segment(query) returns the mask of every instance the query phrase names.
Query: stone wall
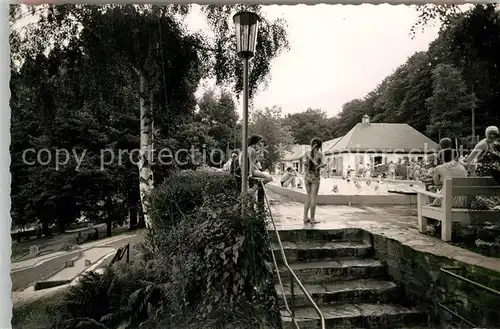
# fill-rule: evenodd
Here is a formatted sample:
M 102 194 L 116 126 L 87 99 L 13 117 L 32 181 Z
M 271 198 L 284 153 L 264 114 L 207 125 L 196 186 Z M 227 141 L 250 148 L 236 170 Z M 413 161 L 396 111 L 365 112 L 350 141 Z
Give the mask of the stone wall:
M 439 268 L 446 267 L 459 267 L 464 269 L 451 271 L 497 291 L 500 291 L 500 269 L 495 271 L 476 265 L 455 261 L 450 258 L 440 257 L 431 253 L 419 251 L 396 240 L 377 234 L 371 234 L 368 238 L 372 240 L 377 258 L 385 263 L 391 279 L 401 287 L 406 297 L 417 303 L 421 302 L 430 305 L 433 319 L 440 319 L 445 326 L 450 317 L 448 313 L 441 310 L 437 303 L 443 304 L 471 322 L 479 326 L 489 328 L 500 328 L 500 297 L 481 290 L 472 285 L 442 273 Z

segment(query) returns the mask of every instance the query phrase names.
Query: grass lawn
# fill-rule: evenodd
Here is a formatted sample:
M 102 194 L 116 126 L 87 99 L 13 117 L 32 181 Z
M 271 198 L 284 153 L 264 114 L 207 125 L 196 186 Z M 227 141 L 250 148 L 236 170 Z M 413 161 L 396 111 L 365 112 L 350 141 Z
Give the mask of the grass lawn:
M 12 249 L 11 260 L 12 262 L 29 259 L 34 257 L 37 255 L 28 255 L 31 246 L 38 245 L 42 255 L 46 253 L 61 251 L 64 246 L 76 244 L 76 237 L 77 233 L 64 233 L 62 234 L 58 234 L 51 237 L 43 237 L 39 239 L 35 238 L 30 240 L 23 241 L 19 243 L 13 239 L 11 251 Z M 119 235 L 130 231 L 127 224 L 122 227 L 118 227 L 112 231 L 112 236 Z M 98 228 L 100 238 L 106 237 L 106 226 Z M 81 233 L 85 238 L 87 234 L 94 231 L 93 228 Z

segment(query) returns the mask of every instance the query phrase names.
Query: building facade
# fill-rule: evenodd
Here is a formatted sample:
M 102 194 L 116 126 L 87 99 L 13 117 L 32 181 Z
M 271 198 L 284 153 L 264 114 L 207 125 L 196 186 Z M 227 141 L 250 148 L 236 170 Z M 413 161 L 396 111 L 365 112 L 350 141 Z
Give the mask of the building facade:
M 414 161 L 418 160 L 427 161 L 427 155 L 434 153 L 438 150 L 438 145 L 429 138 L 407 124 L 393 123 L 371 123 L 369 115 L 365 115 L 360 123 L 356 124 L 345 136 L 323 142 L 323 151 L 327 165 L 326 170 L 330 175 L 345 176 L 348 169 L 357 170 L 361 164 L 366 168 L 368 166 L 372 168 L 377 165 L 387 164 L 391 162 L 398 163 L 404 161 Z M 294 167 L 298 172 L 302 172 L 304 167 L 302 158 L 310 147 L 306 145 L 295 145 L 293 150 L 284 156 L 278 168 L 284 171 L 289 166 Z

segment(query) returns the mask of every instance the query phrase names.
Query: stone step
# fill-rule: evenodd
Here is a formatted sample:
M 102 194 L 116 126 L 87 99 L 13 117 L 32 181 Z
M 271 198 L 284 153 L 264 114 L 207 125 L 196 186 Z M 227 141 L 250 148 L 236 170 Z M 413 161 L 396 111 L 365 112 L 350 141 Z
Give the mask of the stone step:
M 288 264 L 302 283 L 325 283 L 342 280 L 351 280 L 356 279 L 380 277 L 385 274 L 385 269 L 383 265 L 380 261 L 372 259 L 361 259 L 357 258 L 353 259 L 347 258 L 343 259 L 341 258 L 336 260 L 312 262 L 300 262 Z M 291 274 L 283 264 L 280 268 L 280 275 L 284 283 L 290 282 Z
M 386 302 L 397 299 L 397 285 L 393 282 L 375 279 L 358 279 L 360 280 L 339 281 L 331 283 L 319 284 L 304 284 L 305 289 L 311 296 L 317 305 L 322 305 L 333 304 L 342 302 L 346 303 L 365 302 Z M 298 285 L 294 283 L 294 306 L 298 307 L 311 305 Z M 292 305 L 290 282 L 283 284 L 284 292 L 289 306 Z M 275 288 L 280 305 L 284 307 L 283 292 L 280 285 L 276 283 Z
M 362 242 L 345 241 L 343 242 L 328 242 L 317 240 L 309 240 L 311 241 L 295 242 L 286 241 L 282 243 L 286 258 L 289 264 L 299 261 L 300 262 L 323 261 L 332 260 L 341 257 L 365 257 L 369 256 L 372 249 L 370 245 Z M 281 252 L 278 244 L 274 243 L 272 247 L 276 259 L 279 264 L 283 263 Z
M 325 306 L 321 306 L 320 308 L 325 318 L 326 328 L 346 329 L 359 328 L 382 329 L 390 329 L 403 328 L 410 325 L 421 325 L 429 323 L 427 313 L 414 308 L 403 307 L 395 304 L 380 304 L 360 303 L 358 304 L 341 304 Z M 312 307 L 295 308 L 295 318 L 298 324 L 301 329 L 312 329 L 321 328 L 318 315 Z M 283 329 L 294 329 L 295 327 L 288 311 L 281 311 L 281 320 Z
M 365 236 L 369 237 L 363 230 L 354 228 L 344 229 L 335 229 L 323 230 L 311 228 L 312 229 L 289 229 L 279 230 L 279 235 L 282 242 L 286 241 L 295 242 L 313 240 L 318 240 L 331 242 L 332 241 L 355 241 L 359 242 L 363 241 Z M 276 234 L 274 230 L 269 230 L 269 234 L 273 242 L 276 242 Z

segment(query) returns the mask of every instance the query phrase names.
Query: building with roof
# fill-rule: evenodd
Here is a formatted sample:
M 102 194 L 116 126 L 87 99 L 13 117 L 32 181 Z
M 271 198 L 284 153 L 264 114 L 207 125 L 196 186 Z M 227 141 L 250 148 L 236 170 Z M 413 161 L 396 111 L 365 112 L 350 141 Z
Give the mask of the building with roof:
M 357 170 L 360 164 L 366 165 L 376 165 L 385 164 L 391 162 L 397 163 L 403 161 L 410 161 L 420 159 L 426 160 L 427 154 L 435 152 L 438 148 L 437 144 L 429 138 L 407 124 L 401 123 L 372 123 L 369 116 L 365 115 L 360 123 L 356 124 L 347 134 L 342 137 L 328 150 L 324 149 L 324 153 L 327 159 L 334 163 L 338 174 L 346 174 L 349 166 L 352 169 Z
M 361 163 L 365 166 L 385 164 L 391 162 L 396 163 L 407 160 L 426 159 L 427 154 L 432 153 L 439 148 L 437 143 L 407 124 L 395 123 L 371 123 L 369 115 L 364 115 L 361 122 L 357 124 L 344 136 L 323 142 L 323 151 L 327 165 L 327 170 L 336 175 L 345 175 L 349 167 L 356 171 Z M 302 173 L 304 168 L 303 159 L 306 152 L 310 149 L 310 145 L 295 145 L 290 152 L 285 153 L 276 169 L 283 171 L 290 166 Z
M 302 172 L 304 168 L 303 163 L 303 158 L 308 150 L 310 150 L 310 145 L 293 145 L 290 151 L 284 153 L 276 167 L 276 172 L 280 173 L 285 172 L 286 168 L 290 167 L 294 168 L 297 172 Z

